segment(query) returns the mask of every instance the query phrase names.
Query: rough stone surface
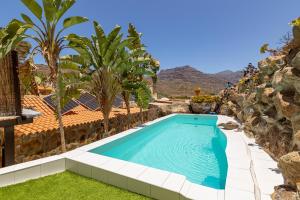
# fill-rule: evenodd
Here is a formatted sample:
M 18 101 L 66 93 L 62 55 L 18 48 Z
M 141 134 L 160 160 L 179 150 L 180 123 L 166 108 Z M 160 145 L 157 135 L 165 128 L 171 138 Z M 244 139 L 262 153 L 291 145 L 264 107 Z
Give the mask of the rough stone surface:
M 172 103 L 152 103 L 150 104 L 150 108 L 154 108 L 158 110 L 160 115 L 162 115 L 162 116 L 174 113 L 191 113 L 190 109 L 190 105 L 189 103 L 181 102 L 174 102 Z
M 234 122 L 230 121 L 230 122 L 218 124 L 218 126 L 222 128 L 222 129 L 229 130 L 233 130 L 239 128 L 239 124 L 238 124 Z
M 293 147 L 297 149 L 300 149 L 300 130 L 295 133 L 297 134 L 294 134 L 293 143 Z
M 214 112 L 215 109 L 217 105 L 215 104 L 217 103 L 195 103 L 191 102 L 191 109 L 192 113 L 199 114 L 208 114 L 212 112 Z
M 279 159 L 278 166 L 281 170 L 285 180 L 285 183 L 290 185 L 296 188 L 298 182 L 299 184 L 300 182 L 300 151 L 296 152 L 292 152 L 283 156 Z
M 275 189 L 274 193 L 272 195 L 272 200 L 300 200 L 299 194 L 295 191 L 296 190 L 288 186 L 284 185 L 281 186 L 276 186 Z
M 298 52 L 294 58 L 291 63 L 292 67 L 296 68 L 300 70 L 300 52 Z
M 224 104 L 222 105 L 221 105 L 220 109 L 219 114 L 223 115 L 232 116 L 234 114 L 232 110 L 230 109 L 229 105 Z

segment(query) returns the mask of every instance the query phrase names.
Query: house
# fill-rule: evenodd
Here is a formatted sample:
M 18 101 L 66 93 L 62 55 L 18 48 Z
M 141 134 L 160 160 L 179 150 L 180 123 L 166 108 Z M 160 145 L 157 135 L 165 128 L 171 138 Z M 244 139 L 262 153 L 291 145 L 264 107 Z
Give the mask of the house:
M 60 136 L 57 119 L 54 110 L 46 104 L 41 96 L 27 95 L 23 99 L 23 107 L 32 109 L 42 114 L 34 119 L 33 123 L 15 126 L 15 161 L 18 163 L 58 154 L 61 152 L 60 146 Z M 100 135 L 104 132 L 102 123 L 103 117 L 102 113 L 98 110 L 92 110 L 80 104 L 79 104 L 67 112 L 62 116 L 64 127 L 67 149 L 72 149 L 94 141 L 99 139 Z M 113 130 L 113 134 L 123 131 L 128 129 L 127 110 L 120 108 L 113 108 L 110 117 L 110 125 Z M 131 108 L 132 117 L 131 122 L 133 125 L 139 123 L 140 116 L 138 108 Z M 155 113 L 151 111 L 145 111 L 144 114 L 147 119 L 156 118 Z

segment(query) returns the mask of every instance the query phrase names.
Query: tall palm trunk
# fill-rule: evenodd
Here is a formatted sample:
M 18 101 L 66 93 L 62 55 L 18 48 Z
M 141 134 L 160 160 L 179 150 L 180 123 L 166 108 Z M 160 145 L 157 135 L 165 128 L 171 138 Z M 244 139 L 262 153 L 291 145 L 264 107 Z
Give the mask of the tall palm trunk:
M 109 117 L 110 111 L 108 109 L 105 109 L 104 113 L 103 111 L 103 116 L 104 120 L 103 118 L 104 126 L 104 136 L 106 137 L 110 135 L 108 135 L 109 133 Z M 103 139 L 103 134 L 102 137 Z
M 108 115 L 104 115 L 104 129 L 105 135 L 108 133 L 109 129 L 109 119 Z
M 58 123 L 61 140 L 61 144 L 62 152 L 66 152 L 66 145 L 65 138 L 64 127 L 62 117 L 61 98 L 61 92 L 60 83 L 61 75 L 61 71 L 58 66 L 56 59 L 50 58 L 49 59 L 49 65 L 52 69 L 56 69 L 56 75 L 54 75 L 53 81 L 54 83 L 56 96 L 57 112 Z
M 126 106 L 127 114 L 127 123 L 129 129 L 131 126 L 131 118 L 130 103 L 130 93 L 127 91 L 122 91 L 122 96 Z
M 153 89 L 153 98 L 156 100 L 158 98 L 157 91 L 157 75 L 156 75 L 152 77 Z
M 65 138 L 64 127 L 62 119 L 62 114 L 61 101 L 60 88 L 59 83 L 60 71 L 58 74 L 58 80 L 56 82 L 56 88 L 57 104 L 57 111 L 58 119 L 59 129 L 61 140 L 62 152 L 66 152 L 66 145 Z
M 144 108 L 140 107 L 140 111 L 141 123 L 142 125 L 144 122 L 143 113 L 143 109 Z

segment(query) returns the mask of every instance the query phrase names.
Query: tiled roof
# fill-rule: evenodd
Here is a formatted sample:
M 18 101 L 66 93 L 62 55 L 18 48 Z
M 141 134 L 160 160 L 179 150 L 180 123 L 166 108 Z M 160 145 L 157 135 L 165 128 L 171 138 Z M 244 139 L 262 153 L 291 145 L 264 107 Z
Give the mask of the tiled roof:
M 31 96 L 25 96 L 23 100 L 23 106 L 26 108 L 30 108 L 35 110 L 41 113 L 41 115 L 33 120 L 33 123 L 15 126 L 15 134 L 20 135 L 51 131 L 58 128 L 58 124 L 54 113 L 43 101 L 39 96 L 35 96 L 29 95 Z M 68 114 L 63 116 L 63 122 L 65 127 L 70 127 L 79 125 L 94 122 L 103 119 L 103 114 L 99 111 L 91 111 L 80 105 L 71 110 L 73 111 Z M 113 117 L 120 114 L 126 114 L 126 109 L 113 108 L 110 117 Z M 134 108 L 130 111 L 133 113 L 139 112 L 138 108 Z

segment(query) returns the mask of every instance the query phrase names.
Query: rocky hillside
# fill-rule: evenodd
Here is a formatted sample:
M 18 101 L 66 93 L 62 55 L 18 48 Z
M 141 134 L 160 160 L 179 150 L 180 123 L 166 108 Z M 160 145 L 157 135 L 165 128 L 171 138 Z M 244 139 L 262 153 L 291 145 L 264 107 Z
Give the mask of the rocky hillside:
M 234 83 L 238 81 L 241 77 L 242 73 L 241 71 L 236 72 L 228 71 L 221 72 L 214 74 L 209 74 L 201 72 L 190 66 L 184 66 L 165 70 L 161 70 L 158 75 L 158 81 L 157 85 L 158 93 L 167 96 L 190 96 L 194 95 L 194 89 L 200 86 L 203 91 L 201 92 L 210 93 L 217 93 L 223 89 L 225 84 L 229 81 Z

